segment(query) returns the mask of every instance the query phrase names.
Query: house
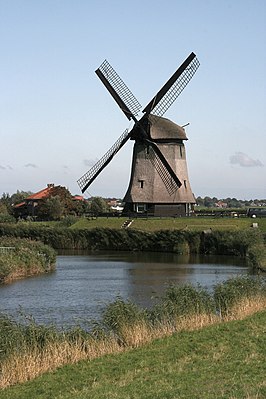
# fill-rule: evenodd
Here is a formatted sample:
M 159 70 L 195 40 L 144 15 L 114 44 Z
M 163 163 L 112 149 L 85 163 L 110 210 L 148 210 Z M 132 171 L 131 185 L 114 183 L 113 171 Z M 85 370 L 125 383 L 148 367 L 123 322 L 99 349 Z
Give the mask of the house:
M 72 197 L 69 191 L 64 187 L 60 186 L 56 186 L 53 184 L 47 184 L 47 187 L 41 190 L 36 193 L 29 196 L 22 202 L 13 206 L 13 208 L 15 217 L 24 219 L 28 217 L 37 218 L 40 207 L 44 204 L 46 200 L 52 197 L 59 196 L 61 201 L 63 202 L 65 207 L 71 208 L 71 204 L 73 200 L 76 201 L 82 201 L 85 199 L 81 196 L 76 196 Z
M 215 206 L 218 208 L 227 208 L 228 204 L 227 203 L 220 200 L 216 203 L 215 202 Z

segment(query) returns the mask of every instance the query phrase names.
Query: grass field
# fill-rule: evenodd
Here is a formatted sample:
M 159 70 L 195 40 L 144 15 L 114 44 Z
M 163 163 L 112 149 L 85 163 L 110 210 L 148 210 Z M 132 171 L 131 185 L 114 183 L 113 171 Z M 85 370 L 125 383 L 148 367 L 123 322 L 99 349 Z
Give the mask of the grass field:
M 168 229 L 169 230 L 178 229 L 201 230 L 212 228 L 214 230 L 240 230 L 250 228 L 253 223 L 258 223 L 258 227 L 263 231 L 266 232 L 266 218 L 259 218 L 255 219 L 247 218 L 227 218 L 197 217 L 189 218 L 152 218 L 146 219 L 144 218 L 134 219 L 132 224 L 130 225 L 129 229 L 133 229 L 145 231 L 152 231 Z M 81 218 L 69 228 L 74 229 L 78 228 L 81 229 L 91 229 L 96 227 L 107 228 L 121 228 L 126 219 L 127 218 L 114 218 L 101 217 L 94 219 Z
M 47 373 L 32 381 L 3 390 L 0 394 L 0 399 L 142 399 L 203 399 L 261 399 L 266 397 L 266 384 L 265 380 L 266 366 L 266 340 L 265 336 L 266 310 L 250 316 L 245 319 L 217 324 L 194 331 L 183 331 L 166 338 L 156 340 L 139 348 L 122 353 L 109 355 L 90 361 L 82 361 L 74 365 L 65 366 L 51 373 Z

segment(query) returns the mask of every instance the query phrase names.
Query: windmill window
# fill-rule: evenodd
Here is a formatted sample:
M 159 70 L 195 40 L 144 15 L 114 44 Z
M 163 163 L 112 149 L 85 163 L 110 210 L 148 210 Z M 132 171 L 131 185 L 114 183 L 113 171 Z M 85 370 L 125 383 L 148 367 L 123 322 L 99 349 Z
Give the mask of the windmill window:
M 138 203 L 134 204 L 134 210 L 138 213 L 142 213 L 146 212 L 146 204 L 143 204 Z
M 144 185 L 144 180 L 139 180 L 139 187 L 143 189 Z
M 187 184 L 185 179 L 184 182 L 184 187 L 187 188 Z
M 180 156 L 182 159 L 182 146 L 180 146 Z

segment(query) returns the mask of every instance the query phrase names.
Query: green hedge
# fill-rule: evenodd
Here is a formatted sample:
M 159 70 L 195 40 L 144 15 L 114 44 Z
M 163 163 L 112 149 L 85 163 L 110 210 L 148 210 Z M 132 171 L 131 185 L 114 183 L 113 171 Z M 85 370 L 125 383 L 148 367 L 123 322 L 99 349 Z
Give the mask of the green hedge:
M 33 225 L 28 226 L 7 224 L 0 224 L 0 237 L 5 236 L 25 238 L 42 241 L 44 243 L 56 249 L 74 249 L 97 250 L 140 251 L 149 251 L 172 252 L 183 254 L 187 254 L 191 253 L 200 254 L 230 255 L 244 257 L 250 256 L 252 263 L 258 267 L 265 253 L 262 233 L 258 230 L 253 229 L 237 231 L 208 231 L 204 232 L 196 231 L 174 230 L 164 230 L 153 232 L 146 232 L 129 229 L 114 229 L 106 228 L 84 229 L 69 229 L 66 227 L 56 228 L 35 226 Z
M 0 237 L 0 283 L 9 281 L 15 278 L 24 277 L 35 274 L 44 273 L 54 269 L 56 260 L 56 254 L 55 250 L 46 245 L 42 242 L 34 241 L 29 239 L 9 237 Z

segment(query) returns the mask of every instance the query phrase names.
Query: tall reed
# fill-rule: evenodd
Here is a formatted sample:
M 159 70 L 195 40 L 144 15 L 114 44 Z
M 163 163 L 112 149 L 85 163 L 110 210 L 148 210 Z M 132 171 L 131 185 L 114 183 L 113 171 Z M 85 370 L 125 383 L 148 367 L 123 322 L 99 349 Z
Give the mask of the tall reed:
M 0 353 L 1 371 L 0 384 L 1 388 L 31 379 L 47 371 L 52 370 L 62 365 L 76 362 L 83 359 L 92 359 L 106 354 L 119 352 L 142 345 L 156 338 L 167 336 L 182 330 L 191 330 L 201 328 L 207 325 L 244 317 L 249 314 L 266 308 L 266 283 L 262 278 L 238 277 L 226 281 L 215 286 L 212 294 L 200 286 L 194 287 L 190 285 L 178 286 L 170 285 L 162 297 L 151 309 L 142 309 L 130 301 L 125 301 L 119 297 L 105 308 L 100 319 L 92 324 L 89 332 L 77 327 L 70 330 L 59 330 L 52 326 L 39 326 L 30 318 L 26 318 L 22 324 L 4 315 L 0 316 Z

